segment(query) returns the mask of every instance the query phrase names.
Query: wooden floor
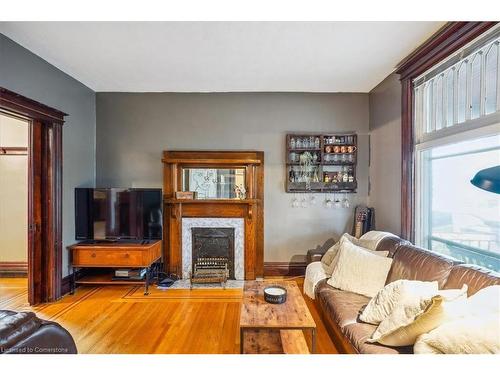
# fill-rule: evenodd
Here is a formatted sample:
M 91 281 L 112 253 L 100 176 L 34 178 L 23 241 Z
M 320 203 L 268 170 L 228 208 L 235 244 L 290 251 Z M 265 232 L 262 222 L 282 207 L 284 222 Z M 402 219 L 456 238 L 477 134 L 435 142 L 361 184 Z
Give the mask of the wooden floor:
M 70 332 L 76 341 L 79 353 L 124 353 L 205 354 L 226 354 L 239 353 L 239 320 L 242 291 L 237 289 L 225 290 L 212 289 L 182 290 L 159 290 L 152 286 L 150 296 L 143 296 L 141 287 L 127 286 L 79 287 L 73 296 L 67 295 L 57 302 L 30 307 L 27 302 L 27 280 L 16 278 L 0 278 L 0 309 L 8 309 L 17 311 L 28 310 L 34 311 L 42 318 L 58 322 Z M 305 297 L 307 304 L 317 324 L 317 353 L 338 353 L 325 330 L 312 300 Z M 297 279 L 300 289 L 304 279 Z

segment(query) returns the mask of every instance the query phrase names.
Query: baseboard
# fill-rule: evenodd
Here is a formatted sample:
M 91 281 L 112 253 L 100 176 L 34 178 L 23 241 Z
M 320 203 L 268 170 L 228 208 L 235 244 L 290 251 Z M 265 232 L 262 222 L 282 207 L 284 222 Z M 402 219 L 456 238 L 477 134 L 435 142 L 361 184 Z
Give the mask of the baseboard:
M 61 284 L 61 296 L 63 296 L 69 293 L 71 289 L 71 282 L 72 274 L 66 275 L 68 276 L 63 277 Z M 81 269 L 81 270 L 76 271 L 75 279 L 77 280 L 82 277 L 86 274 L 85 269 Z
M 28 263 L 26 262 L 21 262 L 18 261 L 14 262 L 0 262 L 0 277 L 27 277 L 28 273 Z
M 305 274 L 305 270 L 307 265 L 305 262 L 264 262 L 264 276 L 302 276 Z

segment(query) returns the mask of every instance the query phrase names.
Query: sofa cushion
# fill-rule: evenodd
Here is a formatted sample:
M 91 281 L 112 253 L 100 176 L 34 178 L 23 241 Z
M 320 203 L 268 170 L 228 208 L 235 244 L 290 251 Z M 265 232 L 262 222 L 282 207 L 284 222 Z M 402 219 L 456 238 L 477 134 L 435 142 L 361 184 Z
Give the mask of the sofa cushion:
M 378 326 L 365 323 L 356 323 L 354 324 L 347 325 L 341 328 L 342 332 L 359 353 L 366 354 L 408 354 L 413 352 L 412 346 L 400 347 L 389 347 L 376 343 L 368 343 L 366 340 L 370 338 Z
M 460 289 L 464 284 L 468 285 L 468 294 L 469 296 L 474 294 L 481 289 L 493 285 L 500 285 L 500 274 L 490 270 L 478 266 L 466 264 L 460 264 L 454 266 L 451 270 L 443 289 Z
M 389 257 L 393 258 L 399 247 L 401 246 L 411 244 L 407 241 L 402 239 L 397 236 L 393 235 L 383 238 L 378 244 L 376 250 L 379 251 L 388 251 L 389 253 Z
M 439 288 L 443 288 L 453 266 L 459 262 L 453 259 L 439 255 L 424 249 L 411 245 L 403 245 L 398 248 L 394 256 L 392 266 L 387 278 L 386 283 L 387 284 L 400 279 L 428 281 L 438 281 Z
M 332 320 L 340 327 L 357 322 L 357 318 L 361 309 L 369 302 L 369 298 L 355 293 L 339 290 L 328 285 L 325 280 L 318 284 L 317 288 L 316 297 L 321 305 L 324 313 L 329 315 Z

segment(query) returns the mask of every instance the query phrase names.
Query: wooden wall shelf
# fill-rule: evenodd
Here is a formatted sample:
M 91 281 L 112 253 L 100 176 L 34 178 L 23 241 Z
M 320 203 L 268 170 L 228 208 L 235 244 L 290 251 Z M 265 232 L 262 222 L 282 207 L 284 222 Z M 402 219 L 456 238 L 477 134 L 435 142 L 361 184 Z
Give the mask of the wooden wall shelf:
M 338 192 L 355 193 L 357 188 L 356 170 L 357 162 L 357 134 L 353 132 L 345 133 L 330 133 L 326 134 L 310 133 L 291 133 L 286 135 L 286 152 L 285 156 L 286 172 L 286 193 L 321 193 Z M 314 158 L 307 169 L 300 161 L 300 156 L 307 152 L 311 153 Z M 308 147 L 302 147 L 305 142 Z M 347 180 L 343 180 L 344 174 Z

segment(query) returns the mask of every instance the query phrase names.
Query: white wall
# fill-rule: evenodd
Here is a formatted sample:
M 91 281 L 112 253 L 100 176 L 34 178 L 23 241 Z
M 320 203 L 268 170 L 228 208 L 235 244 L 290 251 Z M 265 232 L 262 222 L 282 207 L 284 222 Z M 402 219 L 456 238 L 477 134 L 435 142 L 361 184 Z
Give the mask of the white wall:
M 27 262 L 27 242 L 28 210 L 28 159 L 27 155 L 6 155 L 0 154 L 0 262 Z M 27 121 L 17 119 L 0 114 L 0 147 L 28 147 L 28 135 L 29 125 Z

